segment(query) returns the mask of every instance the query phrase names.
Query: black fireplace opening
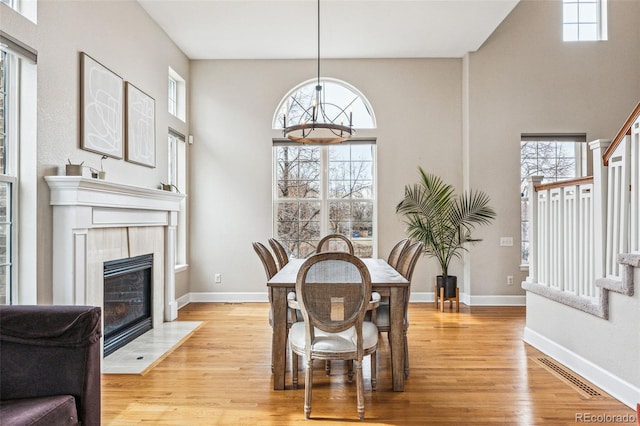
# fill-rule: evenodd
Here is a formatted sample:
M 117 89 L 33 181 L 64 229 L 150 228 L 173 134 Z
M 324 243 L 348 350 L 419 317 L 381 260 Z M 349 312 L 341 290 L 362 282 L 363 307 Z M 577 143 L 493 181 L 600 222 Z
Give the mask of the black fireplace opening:
M 139 256 L 104 262 L 104 357 L 130 342 L 144 333 L 152 329 L 152 315 L 151 311 L 152 303 L 152 277 L 153 255 L 148 254 Z

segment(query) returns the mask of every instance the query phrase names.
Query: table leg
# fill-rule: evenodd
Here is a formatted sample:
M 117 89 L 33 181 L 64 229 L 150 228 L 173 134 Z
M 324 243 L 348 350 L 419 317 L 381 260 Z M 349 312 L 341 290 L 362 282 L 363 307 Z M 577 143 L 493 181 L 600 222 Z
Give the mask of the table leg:
M 272 331 L 272 356 L 274 383 L 274 390 L 285 390 L 286 356 L 287 350 L 286 346 L 287 342 L 287 300 L 286 302 L 287 289 L 283 288 L 272 288 Z
M 405 350 L 404 335 L 404 316 L 405 294 L 405 289 L 400 287 L 392 287 L 390 290 L 390 345 L 391 353 L 392 373 L 393 391 L 404 391 L 404 354 Z

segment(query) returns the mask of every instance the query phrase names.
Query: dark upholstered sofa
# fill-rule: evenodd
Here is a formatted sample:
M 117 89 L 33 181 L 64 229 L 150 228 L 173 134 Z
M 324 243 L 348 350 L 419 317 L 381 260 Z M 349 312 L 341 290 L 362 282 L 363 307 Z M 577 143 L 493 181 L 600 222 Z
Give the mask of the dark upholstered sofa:
M 0 425 L 99 425 L 101 401 L 100 341 L 101 333 L 101 311 L 100 307 L 80 306 L 60 306 L 48 305 L 24 306 L 0 306 Z

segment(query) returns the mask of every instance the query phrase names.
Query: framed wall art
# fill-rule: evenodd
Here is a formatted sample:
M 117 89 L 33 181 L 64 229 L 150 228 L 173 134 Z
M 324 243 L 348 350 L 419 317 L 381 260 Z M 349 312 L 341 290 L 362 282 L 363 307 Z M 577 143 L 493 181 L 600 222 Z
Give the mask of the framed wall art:
M 130 162 L 150 167 L 156 167 L 155 115 L 155 100 L 132 84 L 127 81 L 125 90 L 126 104 L 126 160 Z
M 81 52 L 80 60 L 81 76 L 81 148 L 87 150 L 119 159 L 123 158 L 123 79 L 86 54 Z

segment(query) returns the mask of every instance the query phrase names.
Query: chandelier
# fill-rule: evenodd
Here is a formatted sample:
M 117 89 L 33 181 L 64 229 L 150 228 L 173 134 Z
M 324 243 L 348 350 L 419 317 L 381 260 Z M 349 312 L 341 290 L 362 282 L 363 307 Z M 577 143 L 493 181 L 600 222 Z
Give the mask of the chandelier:
M 294 123 L 287 123 L 287 110 L 283 110 L 282 116 L 284 136 L 293 141 L 312 144 L 335 143 L 346 141 L 354 134 L 352 122 L 352 111 L 347 109 L 350 105 L 342 107 L 332 103 L 327 103 L 320 79 L 320 0 L 317 0 L 317 44 L 318 48 L 317 61 L 317 82 L 311 105 L 307 106 L 299 98 L 291 97 L 288 110 L 297 109 L 298 113 L 293 118 Z

